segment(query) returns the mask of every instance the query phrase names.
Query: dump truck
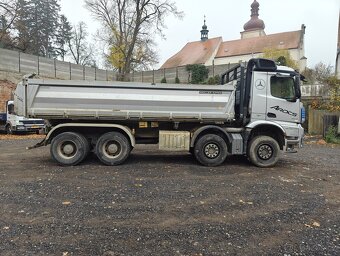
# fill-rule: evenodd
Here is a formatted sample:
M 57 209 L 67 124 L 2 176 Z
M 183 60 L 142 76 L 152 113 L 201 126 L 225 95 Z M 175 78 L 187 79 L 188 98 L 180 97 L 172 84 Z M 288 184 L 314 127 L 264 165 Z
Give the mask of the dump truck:
M 43 119 L 26 118 L 23 116 L 17 115 L 14 110 L 14 102 L 12 101 L 6 101 L 4 108 L 5 111 L 0 113 L 0 131 L 4 131 L 8 134 L 21 133 L 43 133 L 45 125 Z
M 30 148 L 49 145 L 52 158 L 61 165 L 77 165 L 85 159 L 89 152 L 93 151 L 101 162 L 106 165 L 118 165 L 126 161 L 136 144 L 158 144 L 160 150 L 171 151 L 188 151 L 204 166 L 217 166 L 225 162 L 228 155 L 242 155 L 248 157 L 253 164 L 260 167 L 271 167 L 277 163 L 281 152 L 296 152 L 302 145 L 304 131 L 301 125 L 304 120 L 304 109 L 301 102 L 300 81 L 302 77 L 296 70 L 283 66 L 278 66 L 271 60 L 256 58 L 249 61 L 247 65 L 241 64 L 225 72 L 221 77 L 221 85 L 154 84 L 128 82 L 70 81 L 35 79 L 25 79 L 16 86 L 15 101 L 16 112 L 27 117 L 46 119 L 48 132 L 44 140 Z

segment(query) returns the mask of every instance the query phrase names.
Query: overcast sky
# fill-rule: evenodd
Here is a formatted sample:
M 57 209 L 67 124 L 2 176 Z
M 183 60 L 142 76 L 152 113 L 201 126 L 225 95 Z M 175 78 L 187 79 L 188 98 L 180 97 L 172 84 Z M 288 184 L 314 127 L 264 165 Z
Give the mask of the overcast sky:
M 335 65 L 340 6 L 340 0 L 257 0 L 260 4 L 260 18 L 264 21 L 266 26 L 265 30 L 266 34 L 270 34 L 283 32 L 300 30 L 302 24 L 306 25 L 305 45 L 307 61 L 307 66 L 312 67 L 320 61 L 326 64 Z M 164 31 L 166 39 L 157 38 L 159 58 L 160 63 L 154 67 L 157 68 L 163 64 L 166 60 L 181 49 L 187 42 L 200 40 L 200 31 L 203 24 L 203 18 L 205 14 L 209 31 L 209 38 L 222 36 L 224 41 L 240 39 L 240 32 L 243 31 L 243 26 L 250 18 L 250 5 L 254 0 L 173 0 L 176 4 L 178 9 L 184 12 L 184 18 L 180 20 L 169 16 L 166 20 L 167 27 Z M 100 24 L 92 18 L 90 13 L 85 9 L 83 0 L 61 0 L 62 11 L 73 24 L 83 20 L 88 25 L 90 34 L 94 35 Z M 91 38 L 95 43 L 95 37 Z

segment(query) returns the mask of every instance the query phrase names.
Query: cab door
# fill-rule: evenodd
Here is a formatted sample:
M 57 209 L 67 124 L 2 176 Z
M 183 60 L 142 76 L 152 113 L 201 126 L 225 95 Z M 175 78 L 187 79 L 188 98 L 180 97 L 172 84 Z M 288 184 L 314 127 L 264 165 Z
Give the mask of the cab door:
M 266 120 L 274 121 L 291 122 L 298 123 L 300 119 L 300 101 L 297 97 L 296 92 L 295 78 L 296 80 L 297 78 L 288 73 L 269 73 L 268 79 L 269 85 L 267 88 L 267 99 Z

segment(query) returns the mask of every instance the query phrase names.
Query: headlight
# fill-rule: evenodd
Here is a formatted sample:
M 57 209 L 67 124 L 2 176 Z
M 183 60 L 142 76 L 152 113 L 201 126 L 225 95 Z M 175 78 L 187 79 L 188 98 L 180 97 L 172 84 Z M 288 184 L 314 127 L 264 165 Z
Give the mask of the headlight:
M 304 123 L 306 120 L 306 112 L 304 106 L 302 106 L 301 109 L 301 123 Z

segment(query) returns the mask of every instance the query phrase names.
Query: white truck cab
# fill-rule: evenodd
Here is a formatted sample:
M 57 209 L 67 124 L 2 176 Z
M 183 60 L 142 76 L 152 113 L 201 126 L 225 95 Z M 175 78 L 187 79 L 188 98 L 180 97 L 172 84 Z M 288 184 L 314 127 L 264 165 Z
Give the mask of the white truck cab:
M 284 66 L 278 66 L 275 72 L 271 72 L 255 71 L 252 78 L 251 95 L 250 99 L 251 117 L 249 122 L 246 127 L 253 129 L 259 125 L 272 125 L 282 129 L 285 135 L 284 148 L 285 151 L 294 151 L 294 147 L 301 147 L 304 130 L 300 124 L 304 122 L 305 116 L 305 112 L 300 99 L 301 95 L 299 87 L 300 83 L 300 75 L 292 69 Z
M 45 126 L 44 120 L 42 119 L 30 118 L 25 118 L 27 117 L 17 115 L 14 110 L 14 102 L 12 101 L 7 101 L 6 104 L 6 112 L 1 114 L 0 121 L 0 128 L 2 128 L 2 130 L 5 130 L 7 134 L 19 133 L 19 132 L 23 133 L 24 132 L 33 132 L 38 133 L 44 130 Z

